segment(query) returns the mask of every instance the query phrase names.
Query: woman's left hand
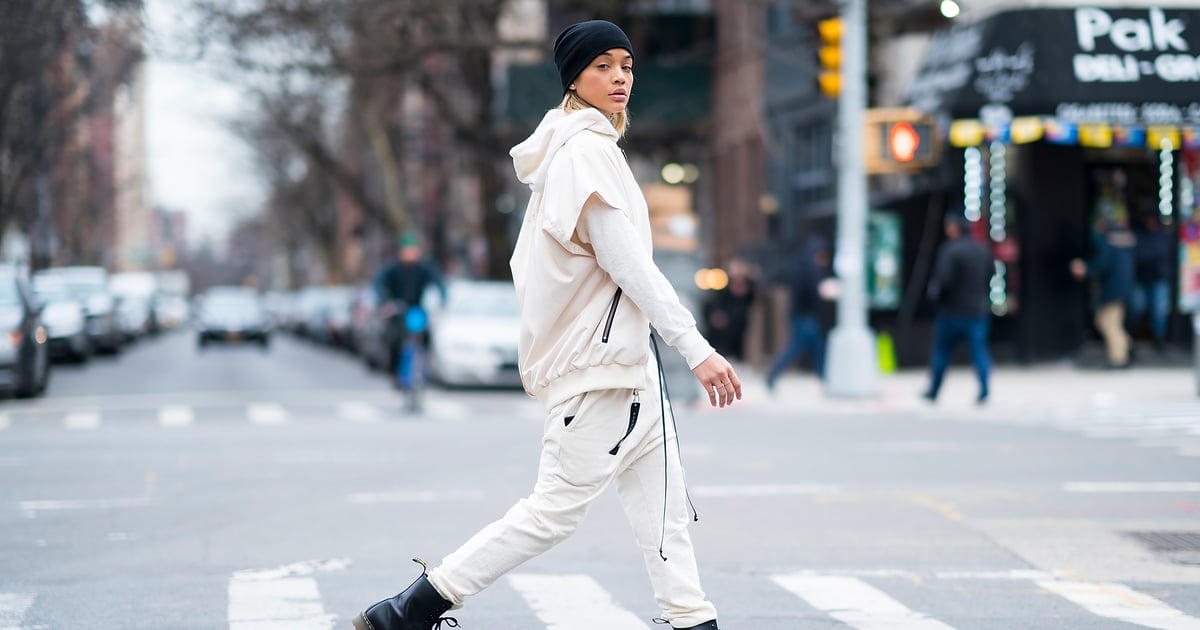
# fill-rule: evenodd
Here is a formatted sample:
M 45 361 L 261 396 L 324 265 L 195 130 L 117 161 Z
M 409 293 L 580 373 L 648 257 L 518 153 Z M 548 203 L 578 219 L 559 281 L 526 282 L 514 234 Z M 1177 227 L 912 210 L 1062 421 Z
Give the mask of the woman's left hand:
M 724 407 L 732 404 L 734 400 L 742 398 L 742 389 L 741 384 L 729 362 L 720 353 L 714 353 L 692 370 L 708 394 L 712 407 Z

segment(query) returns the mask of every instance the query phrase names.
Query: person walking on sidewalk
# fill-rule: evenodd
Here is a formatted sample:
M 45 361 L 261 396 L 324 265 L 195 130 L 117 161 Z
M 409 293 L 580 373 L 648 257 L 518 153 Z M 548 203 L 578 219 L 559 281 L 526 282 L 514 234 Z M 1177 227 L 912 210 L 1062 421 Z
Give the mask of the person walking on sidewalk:
M 533 134 L 510 151 L 520 180 L 531 187 L 532 194 L 510 264 L 521 306 L 520 364 L 523 387 L 547 409 L 538 474 L 533 492 L 394 597 L 376 603 L 354 619 L 357 630 L 429 630 L 458 622 L 442 616 L 522 563 L 552 548 L 574 532 L 593 501 L 614 482 L 644 559 L 664 622 L 677 629 L 718 630 L 716 609 L 701 590 L 696 559 L 687 529 L 689 514 L 674 422 L 665 420 L 662 383 L 650 347 L 650 324 L 684 356 L 714 406 L 724 407 L 741 398 L 741 383 L 727 360 L 712 349 L 653 260 L 647 204 L 617 143 L 628 124 L 625 110 L 633 85 L 633 48 L 624 32 L 607 21 L 588 21 L 569 26 L 555 41 L 554 54 L 564 94 L 561 104 L 547 113 Z
M 959 341 L 966 340 L 979 382 L 977 403 L 985 403 L 989 395 L 990 354 L 988 349 L 989 309 L 988 297 L 991 279 L 995 271 L 993 257 L 987 246 L 970 236 L 969 231 L 970 225 L 960 209 L 948 214 L 944 222 L 945 233 L 949 240 L 942 244 L 936 256 L 934 270 L 928 286 L 927 296 L 936 306 L 934 337 L 930 365 L 930 384 L 923 396 L 930 401 L 936 401 L 947 370 Z
M 1095 327 L 1100 331 L 1105 343 L 1109 369 L 1118 369 L 1128 367 L 1130 359 L 1130 338 L 1124 326 L 1126 303 L 1135 288 L 1135 261 L 1134 256 L 1135 236 L 1122 225 L 1112 219 L 1103 216 L 1096 221 L 1094 239 L 1095 248 L 1094 257 L 1089 263 L 1077 258 L 1071 261 L 1071 273 L 1080 281 L 1094 277 L 1098 282 L 1098 304 L 1094 318 Z
M 1155 348 L 1160 353 L 1165 351 L 1169 317 L 1171 309 L 1171 290 L 1170 279 L 1174 265 L 1172 237 L 1163 226 L 1157 212 L 1152 210 L 1143 216 L 1143 229 L 1135 232 L 1135 273 L 1136 285 L 1131 295 L 1129 307 L 1131 320 L 1135 320 L 1148 313 L 1149 326 Z
M 766 374 L 765 382 L 769 391 L 773 391 L 780 374 L 798 359 L 808 354 L 814 371 L 818 378 L 824 379 L 825 342 L 818 311 L 822 301 L 821 284 L 831 277 L 829 252 L 825 239 L 814 235 L 807 242 L 801 255 L 797 257 L 790 280 L 790 336 L 787 344 L 777 356 Z

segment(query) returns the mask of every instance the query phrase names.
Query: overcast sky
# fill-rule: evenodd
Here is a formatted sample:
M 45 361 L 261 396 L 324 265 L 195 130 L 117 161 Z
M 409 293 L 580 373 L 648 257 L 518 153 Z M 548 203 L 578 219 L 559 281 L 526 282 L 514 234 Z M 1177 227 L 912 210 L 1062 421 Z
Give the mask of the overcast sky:
M 147 91 L 147 142 L 151 203 L 173 210 L 182 210 L 188 214 L 189 237 L 193 246 L 205 238 L 220 238 L 237 218 L 258 211 L 264 194 L 263 188 L 256 180 L 249 150 L 227 130 L 226 122 L 238 114 L 242 101 L 235 86 L 217 79 L 218 71 L 199 63 L 179 61 L 183 56 L 178 43 L 187 32 L 188 21 L 183 9 L 188 0 L 147 0 L 148 60 L 146 67 Z

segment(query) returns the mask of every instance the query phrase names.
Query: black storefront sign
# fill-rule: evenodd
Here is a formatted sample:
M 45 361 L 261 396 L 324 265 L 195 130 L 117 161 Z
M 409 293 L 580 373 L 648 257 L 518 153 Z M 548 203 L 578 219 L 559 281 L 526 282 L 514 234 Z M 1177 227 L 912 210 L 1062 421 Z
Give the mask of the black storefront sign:
M 1136 9 L 1080 7 L 1067 9 L 1027 9 L 1002 12 L 973 23 L 947 29 L 935 35 L 918 76 L 909 90 L 909 103 L 921 110 L 942 113 L 954 118 L 988 118 L 989 110 L 1000 110 L 1005 116 L 1054 116 L 1066 122 L 1165 125 L 1200 125 L 1200 10 L 1155 7 Z

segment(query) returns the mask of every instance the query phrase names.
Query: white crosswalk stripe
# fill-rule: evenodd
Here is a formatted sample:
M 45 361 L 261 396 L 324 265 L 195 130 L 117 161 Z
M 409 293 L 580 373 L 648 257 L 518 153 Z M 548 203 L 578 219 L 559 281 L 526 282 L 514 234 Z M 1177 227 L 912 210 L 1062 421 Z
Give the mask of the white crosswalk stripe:
M 1175 587 L 1160 583 L 1150 594 L 1116 582 L 1087 582 L 1065 573 L 1020 569 L 916 573 L 897 569 L 859 570 L 822 569 L 748 577 L 739 588 L 771 593 L 777 601 L 801 601 L 816 612 L 802 613 L 814 627 L 826 627 L 816 618 L 826 618 L 854 630 L 953 630 L 956 626 L 938 618 L 953 614 L 961 622 L 963 596 L 987 609 L 1004 612 L 1008 627 L 1024 627 L 1032 619 L 1051 613 L 1066 627 L 1095 627 L 1103 620 L 1159 630 L 1200 630 L 1200 618 L 1165 602 L 1163 593 L 1194 608 L 1194 599 Z M 230 630 L 326 630 L 349 625 L 328 609 L 321 592 L 352 566 L 347 558 L 298 562 L 269 569 L 235 571 L 227 579 L 223 614 Z M 510 574 L 506 580 L 536 622 L 520 626 L 549 630 L 651 630 L 649 610 L 635 615 L 589 574 Z M 0 592 L 0 630 L 34 630 L 48 627 L 45 619 L 30 618 L 38 592 Z M 731 622 L 755 612 L 745 606 L 737 608 L 724 598 L 723 616 Z M 471 607 L 477 625 L 488 628 L 488 607 Z M 903 602 L 919 591 L 922 611 L 915 610 Z M 791 618 L 769 628 L 792 628 L 799 618 Z M 999 596 L 997 600 L 976 600 L 983 593 Z M 991 583 L 978 589 L 969 582 Z M 503 606 L 505 616 L 511 616 L 511 606 Z M 1026 598 L 1014 606 L 1012 596 Z M 768 580 L 777 588 L 764 588 Z
M 1104 404 L 1104 399 L 1098 399 L 1094 408 L 1074 407 L 1055 409 L 1040 412 L 1015 414 L 1010 410 L 996 410 L 977 418 L 1027 425 L 1051 426 L 1098 439 L 1132 439 L 1140 446 L 1155 448 L 1170 448 L 1182 456 L 1200 456 L 1200 403 L 1184 403 L 1170 402 L 1119 407 Z
M 588 575 L 546 575 L 518 574 L 509 576 L 509 582 L 521 595 L 549 630 L 649 630 L 649 626 L 637 616 L 615 603 L 609 593 Z
M 357 401 L 347 401 L 339 404 L 338 409 L 339 417 L 347 421 L 366 423 L 379 421 L 381 415 L 377 407 L 368 403 Z
M 76 430 L 92 430 L 100 427 L 102 415 L 99 412 L 90 410 L 84 411 L 76 411 L 69 413 L 64 420 L 64 424 L 67 429 Z
M 460 396 L 453 392 L 427 394 L 423 411 L 413 414 L 404 409 L 403 399 L 398 396 L 377 396 L 372 399 L 351 398 L 314 401 L 306 400 L 253 400 L 245 402 L 214 397 L 191 400 L 181 396 L 179 401 L 155 400 L 146 402 L 123 400 L 81 403 L 78 407 L 58 405 L 48 408 L 30 405 L 17 405 L 0 412 L 0 431 L 47 427 L 46 421 L 59 417 L 63 419 L 58 426 L 73 430 L 89 430 L 105 428 L 141 428 L 150 423 L 157 427 L 175 429 L 219 423 L 243 422 L 252 426 L 271 426 L 330 421 L 367 425 L 411 421 L 482 422 L 543 420 L 543 413 L 539 404 L 516 392 L 510 393 Z
M 425 410 L 423 415 L 434 419 L 455 421 L 469 419 L 472 414 L 471 408 L 455 399 L 448 397 L 433 398 L 427 395 L 424 402 Z
M 194 413 L 191 407 L 179 405 L 171 405 L 160 408 L 158 415 L 160 425 L 173 428 L 184 427 L 192 425 L 194 421 Z
M 950 626 L 910 609 L 881 591 L 858 578 L 844 575 L 813 575 L 798 573 L 785 575 L 776 575 L 771 578 L 776 584 L 798 596 L 815 608 L 826 613 L 851 627 L 861 630 L 883 630 L 901 628 L 908 630 L 953 630 Z
M 35 599 L 33 595 L 22 593 L 0 593 L 0 630 L 19 630 L 24 627 L 26 614 L 31 607 Z
M 1041 587 L 1057 594 L 1100 616 L 1123 621 L 1144 627 L 1165 630 L 1200 630 L 1200 619 L 1186 615 L 1157 599 L 1120 584 L 1108 583 L 1095 583 L 1061 580 L 1041 580 L 1036 583 Z
M 289 420 L 289 415 L 286 409 L 277 403 L 252 403 L 247 408 L 246 415 L 251 424 L 262 426 L 279 426 L 288 424 Z
M 318 586 L 313 574 L 320 571 L 334 571 L 344 569 L 350 563 L 343 559 L 322 561 L 307 561 L 283 566 L 275 569 L 238 571 L 233 574 L 228 585 L 228 617 L 230 630 L 327 630 L 334 627 L 335 616 L 325 612 Z

